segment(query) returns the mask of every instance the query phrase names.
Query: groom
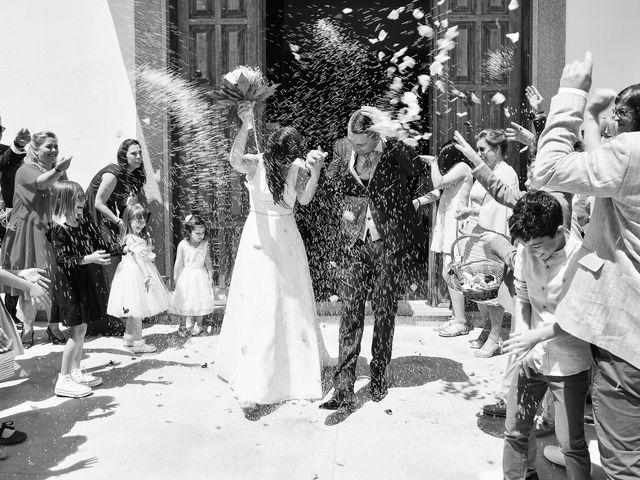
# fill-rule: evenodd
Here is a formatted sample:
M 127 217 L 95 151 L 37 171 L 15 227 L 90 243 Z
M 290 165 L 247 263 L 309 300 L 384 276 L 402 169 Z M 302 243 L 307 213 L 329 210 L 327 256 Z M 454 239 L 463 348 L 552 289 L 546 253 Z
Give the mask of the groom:
M 347 257 L 340 288 L 342 308 L 339 336 L 339 357 L 332 398 L 321 404 L 320 408 L 332 410 L 341 408 L 350 409 L 354 407 L 354 388 L 357 360 L 360 352 L 364 323 L 365 302 L 369 292 L 375 318 L 372 349 L 370 393 L 373 401 L 381 401 L 387 394 L 385 371 L 390 361 L 401 274 L 401 260 L 406 247 L 424 240 L 424 233 L 420 228 L 416 211 L 412 204 L 413 194 L 410 179 L 423 173 L 424 165 L 413 149 L 400 142 L 382 140 L 379 134 L 371 130 L 376 110 L 365 107 L 351 115 L 348 127 L 348 138 L 336 141 L 333 160 L 327 171 L 327 178 L 345 198 L 341 230 L 347 238 Z

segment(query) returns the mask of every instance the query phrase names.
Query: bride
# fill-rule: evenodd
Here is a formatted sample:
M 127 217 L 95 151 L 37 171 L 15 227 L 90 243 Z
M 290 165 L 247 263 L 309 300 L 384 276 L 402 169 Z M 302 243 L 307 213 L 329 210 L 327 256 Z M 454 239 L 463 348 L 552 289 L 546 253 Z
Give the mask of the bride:
M 243 122 L 231 149 L 230 162 L 235 170 L 245 175 L 250 197 L 250 211 L 244 226 L 237 253 L 224 317 L 219 338 L 215 366 L 218 376 L 228 382 L 244 409 L 254 408 L 258 404 L 272 404 L 294 399 L 312 400 L 322 398 L 321 369 L 329 359 L 319 328 L 314 297 L 305 248 L 295 222 L 294 207 L 296 200 L 306 206 L 314 196 L 326 153 L 312 151 L 307 154 L 307 163 L 300 158 L 304 138 L 293 127 L 279 128 L 271 134 L 264 154 L 244 154 L 248 132 L 253 115 L 250 102 L 241 102 L 237 112 Z

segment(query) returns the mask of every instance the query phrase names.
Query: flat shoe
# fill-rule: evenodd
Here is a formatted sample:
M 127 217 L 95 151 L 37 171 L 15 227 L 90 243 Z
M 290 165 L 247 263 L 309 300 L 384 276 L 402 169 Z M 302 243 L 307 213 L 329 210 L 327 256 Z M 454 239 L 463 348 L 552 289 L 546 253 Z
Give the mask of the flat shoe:
M 24 441 L 27 437 L 26 433 L 16 430 L 13 426 L 13 421 L 7 421 L 0 424 L 0 445 L 12 445 L 20 443 Z
M 458 323 L 454 323 L 443 328 L 438 332 L 439 336 L 444 337 L 453 337 L 457 336 L 466 335 L 470 333 L 471 329 L 469 325 L 465 324 Z

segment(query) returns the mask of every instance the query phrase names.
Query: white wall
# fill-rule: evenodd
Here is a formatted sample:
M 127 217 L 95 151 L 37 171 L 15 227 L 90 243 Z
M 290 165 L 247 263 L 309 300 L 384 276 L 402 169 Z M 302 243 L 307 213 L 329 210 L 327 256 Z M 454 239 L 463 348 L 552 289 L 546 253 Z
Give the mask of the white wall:
M 637 58 L 640 47 L 640 0 L 566 0 L 566 61 L 584 58 L 584 53 L 589 50 L 593 53 L 594 63 L 593 88 L 605 87 L 620 91 L 625 87 L 635 83 L 640 83 L 640 63 Z
M 85 189 L 94 174 L 103 166 L 115 160 L 117 148 L 124 138 L 136 138 L 136 118 L 135 97 L 133 92 L 135 60 L 134 33 L 134 2 L 130 0 L 22 0 L 0 2 L 0 16 L 3 26 L 0 30 L 0 112 L 6 130 L 1 143 L 9 144 L 20 127 L 28 127 L 31 132 L 50 130 L 57 134 L 61 153 L 74 156 L 69 172 L 70 179 L 77 180 Z

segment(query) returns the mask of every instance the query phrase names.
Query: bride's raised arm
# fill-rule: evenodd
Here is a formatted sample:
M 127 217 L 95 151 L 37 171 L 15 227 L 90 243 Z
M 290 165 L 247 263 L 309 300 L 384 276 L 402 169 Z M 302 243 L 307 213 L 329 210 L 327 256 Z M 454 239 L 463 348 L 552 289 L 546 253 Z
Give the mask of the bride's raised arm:
M 238 117 L 242 120 L 242 124 L 232 146 L 229 160 L 232 167 L 237 171 L 251 177 L 255 171 L 258 159 L 258 155 L 252 154 L 245 154 L 245 150 L 248 136 L 249 125 L 253 117 L 252 102 L 239 102 L 238 111 Z

